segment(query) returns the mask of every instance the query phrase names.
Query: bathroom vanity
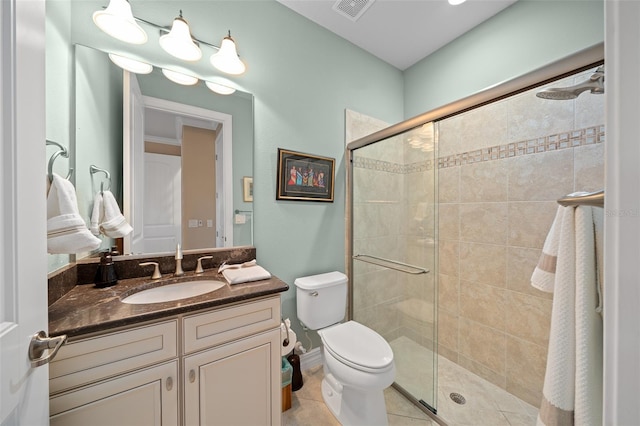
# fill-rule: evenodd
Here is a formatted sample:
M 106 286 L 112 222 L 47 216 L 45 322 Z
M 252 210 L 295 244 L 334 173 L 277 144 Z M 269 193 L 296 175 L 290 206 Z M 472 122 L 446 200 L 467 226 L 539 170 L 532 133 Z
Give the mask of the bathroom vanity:
M 280 346 L 280 292 L 288 289 L 287 284 L 274 277 L 270 279 L 224 287 L 210 293 L 177 301 L 135 305 L 121 303 L 122 299 L 149 282 L 148 278 L 127 279 L 112 288 L 98 289 L 90 285 L 78 285 L 50 307 L 50 335 L 67 334 L 69 339 L 50 364 L 50 425 L 103 425 L 124 424 L 147 425 L 244 424 L 279 425 L 281 421 Z M 224 279 L 214 271 L 196 276 L 187 274 L 186 279 Z

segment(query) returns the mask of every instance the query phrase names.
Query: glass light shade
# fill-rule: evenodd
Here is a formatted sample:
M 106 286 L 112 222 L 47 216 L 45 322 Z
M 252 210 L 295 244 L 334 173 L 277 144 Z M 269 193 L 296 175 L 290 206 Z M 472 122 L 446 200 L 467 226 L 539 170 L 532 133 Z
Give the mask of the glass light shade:
M 449 4 L 452 5 L 458 5 L 463 3 L 467 0 L 448 0 Z
M 153 66 L 147 63 L 139 61 L 111 53 L 109 53 L 109 57 L 113 63 L 114 63 L 125 70 L 138 74 L 149 74 L 153 70 Z
M 212 65 L 217 69 L 228 74 L 237 75 L 244 73 L 246 69 L 245 65 L 239 58 L 236 49 L 234 40 L 229 35 L 223 39 L 220 48 L 218 52 L 211 56 L 210 60 Z
M 137 23 L 133 17 L 130 4 L 127 0 L 110 0 L 108 7 L 104 10 L 100 10 L 93 13 L 93 21 L 102 31 L 119 40 L 133 44 L 143 44 L 147 42 L 148 38 L 146 32 Z
M 166 69 L 162 69 L 162 73 L 170 80 L 178 84 L 185 85 L 195 85 L 199 80 L 198 78 L 182 73 Z
M 170 32 L 160 37 L 159 41 L 160 45 L 166 52 L 175 57 L 187 61 L 198 61 L 202 56 L 202 51 L 193 41 L 188 24 L 182 17 L 175 18 Z
M 213 82 L 209 81 L 205 81 L 206 86 L 212 91 L 218 94 L 223 95 L 229 95 L 235 92 L 237 90 L 233 88 L 228 86 Z

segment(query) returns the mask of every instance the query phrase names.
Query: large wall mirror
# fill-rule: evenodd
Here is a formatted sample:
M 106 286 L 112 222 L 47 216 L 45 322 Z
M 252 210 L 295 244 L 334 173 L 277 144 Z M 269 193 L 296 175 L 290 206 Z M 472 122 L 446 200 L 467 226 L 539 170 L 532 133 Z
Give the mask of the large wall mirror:
M 72 166 L 80 213 L 89 226 L 94 195 L 108 186 L 134 229 L 125 245 L 125 254 L 147 254 L 172 252 L 179 241 L 185 250 L 253 245 L 253 207 L 247 185 L 253 178 L 253 94 L 237 89 L 232 95 L 222 95 L 212 92 L 201 82 L 192 86 L 177 85 L 161 74 L 157 51 L 150 51 L 148 57 L 138 48 L 134 55 L 156 66 L 150 74 L 134 74 L 123 70 L 110 61 L 107 52 L 126 53 L 117 41 L 111 47 L 109 38 L 93 27 L 91 12 L 100 7 L 98 2 L 80 2 L 68 0 L 47 0 L 47 137 L 69 147 L 70 160 L 56 161 L 55 169 L 60 175 Z M 51 256 L 49 269 L 53 270 L 73 260 L 74 256 Z M 91 165 L 110 173 L 110 182 L 102 172 L 90 173 Z M 100 251 L 114 246 L 114 241 L 104 238 Z M 78 253 L 78 259 L 91 253 Z

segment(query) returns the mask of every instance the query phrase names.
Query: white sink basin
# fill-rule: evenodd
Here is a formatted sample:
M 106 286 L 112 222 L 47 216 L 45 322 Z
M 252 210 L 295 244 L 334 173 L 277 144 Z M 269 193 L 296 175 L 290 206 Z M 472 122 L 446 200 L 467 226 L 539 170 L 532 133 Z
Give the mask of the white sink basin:
M 225 286 L 225 283 L 217 280 L 198 280 L 166 285 L 152 288 L 135 293 L 123 299 L 121 302 L 131 304 L 143 304 L 158 303 L 178 300 L 193 297 L 214 291 Z

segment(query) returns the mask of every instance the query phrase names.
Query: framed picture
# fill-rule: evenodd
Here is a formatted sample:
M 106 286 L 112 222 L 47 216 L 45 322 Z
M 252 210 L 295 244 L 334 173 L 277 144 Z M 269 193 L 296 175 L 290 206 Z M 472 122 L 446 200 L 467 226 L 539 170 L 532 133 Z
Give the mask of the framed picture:
M 245 177 L 247 176 L 243 177 L 243 198 L 244 202 L 253 202 L 253 178 L 251 177 Z
M 334 196 L 334 177 L 335 159 L 286 150 L 279 147 L 278 152 L 278 175 L 276 200 L 293 200 L 316 201 L 333 202 Z

